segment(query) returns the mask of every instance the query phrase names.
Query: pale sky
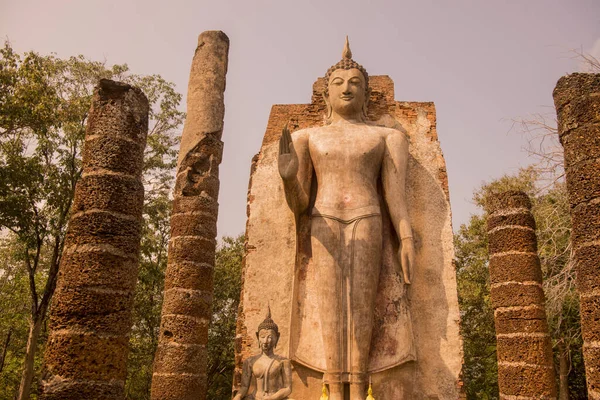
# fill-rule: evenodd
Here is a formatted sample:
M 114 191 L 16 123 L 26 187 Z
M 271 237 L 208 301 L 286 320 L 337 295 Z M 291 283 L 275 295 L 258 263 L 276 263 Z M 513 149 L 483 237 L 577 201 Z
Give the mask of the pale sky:
M 221 168 L 219 235 L 236 235 L 245 229 L 246 195 L 251 157 L 258 152 L 272 104 L 309 103 L 313 81 L 340 59 L 345 35 L 349 35 L 354 59 L 365 67 L 370 75 L 389 75 L 395 81 L 396 101 L 434 101 L 437 109 L 438 134 L 447 164 L 455 230 L 477 211 L 471 200 L 473 190 L 486 181 L 514 172 L 531 162 L 524 150 L 527 140 L 511 128 L 511 119 L 553 111 L 552 91 L 559 77 L 580 67 L 570 50 L 576 49 L 600 56 L 600 0 L 408 1 L 285 1 L 252 1 L 200 0 L 192 1 L 0 0 L 0 37 L 9 40 L 18 52 L 33 50 L 44 55 L 54 51 L 60 58 L 81 54 L 93 60 L 106 60 L 107 64 L 127 63 L 135 74 L 157 74 L 174 83 L 185 97 L 191 62 L 199 34 L 206 30 L 223 30 L 231 40 L 227 80 L 223 162 Z

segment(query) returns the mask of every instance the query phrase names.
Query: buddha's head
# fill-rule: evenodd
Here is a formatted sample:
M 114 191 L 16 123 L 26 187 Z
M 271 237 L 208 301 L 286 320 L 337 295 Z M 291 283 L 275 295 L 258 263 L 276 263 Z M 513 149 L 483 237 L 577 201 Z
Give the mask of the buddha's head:
M 368 72 L 359 64 L 353 60 L 347 36 L 346 41 L 341 61 L 329 68 L 325 76 L 327 86 L 323 94 L 327 107 L 327 120 L 331 121 L 333 112 L 345 118 L 355 118 L 364 121 L 366 120 L 368 102 L 370 93 Z
M 268 309 L 267 315 L 263 322 L 259 326 L 256 333 L 257 338 L 260 349 L 264 352 L 269 352 L 276 347 L 280 336 L 277 325 L 271 318 L 270 306 Z

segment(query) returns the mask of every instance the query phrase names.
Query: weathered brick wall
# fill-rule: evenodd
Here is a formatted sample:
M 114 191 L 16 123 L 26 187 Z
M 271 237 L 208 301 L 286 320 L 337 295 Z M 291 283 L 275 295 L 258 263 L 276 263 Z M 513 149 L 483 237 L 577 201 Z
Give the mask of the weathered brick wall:
M 583 342 L 583 350 L 589 399 L 600 399 L 600 74 L 583 74 L 577 73 L 563 77 L 559 80 L 553 93 L 557 114 L 560 141 L 564 148 L 564 154 L 566 177 L 572 223 L 572 241 L 577 277 L 577 285 L 580 295 L 580 311 Z
M 512 396 L 530 399 L 549 399 L 556 398 L 556 389 L 551 340 L 548 331 L 540 262 L 537 253 L 537 240 L 535 230 L 535 221 L 531 212 L 531 203 L 526 193 L 510 191 L 494 195 L 489 199 L 487 206 L 488 215 L 488 241 L 490 260 L 491 299 L 494 313 L 497 340 L 498 380 L 501 398 Z
M 227 71 L 229 40 L 222 31 L 208 31 L 201 34 L 192 64 L 188 90 L 187 115 L 181 142 L 174 194 L 167 270 L 165 274 L 164 300 L 162 312 L 158 347 L 155 355 L 151 398 L 157 400 L 204 400 L 207 394 L 207 356 L 208 328 L 211 316 L 217 225 L 219 182 L 219 166 L 222 158 L 223 144 L 221 140 L 223 129 L 225 77 Z
M 137 277 L 141 232 L 144 190 L 141 179 L 148 124 L 149 103 L 140 89 L 103 79 L 95 90 L 87 126 L 83 157 L 83 174 L 76 187 L 74 202 L 65 241 L 50 319 L 50 332 L 46 348 L 40 398 L 45 400 L 124 399 L 128 345 L 135 285 Z

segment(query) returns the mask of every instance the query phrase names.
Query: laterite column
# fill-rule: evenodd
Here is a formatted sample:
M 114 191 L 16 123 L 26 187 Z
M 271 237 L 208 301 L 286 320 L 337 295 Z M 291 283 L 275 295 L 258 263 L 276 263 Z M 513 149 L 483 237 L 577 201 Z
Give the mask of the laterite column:
M 586 74 L 576 73 L 560 78 L 553 93 L 557 114 L 560 141 L 564 148 L 565 169 L 572 224 L 572 239 L 577 277 L 577 285 L 580 296 L 580 312 L 583 342 L 583 350 L 589 399 L 600 399 L 600 74 Z
M 129 85 L 102 79 L 95 90 L 89 115 L 83 152 L 83 173 L 77 185 L 60 265 L 60 269 L 50 317 L 50 331 L 44 358 L 44 371 L 41 384 L 41 400 L 124 399 L 128 346 L 135 286 L 137 278 L 141 233 L 144 189 L 141 178 L 148 125 L 149 103 L 142 91 Z
M 183 131 L 179 155 L 171 221 L 171 233 L 158 347 L 154 361 L 151 398 L 155 400 L 205 400 L 207 391 L 207 344 L 213 294 L 213 274 L 216 245 L 219 181 L 218 173 L 223 149 L 221 138 L 223 130 L 225 77 L 227 70 L 229 39 L 222 31 L 206 31 L 199 36 L 190 74 L 187 103 L 187 116 Z
M 497 340 L 498 378 L 501 399 L 557 399 L 551 340 L 548 331 L 540 262 L 537 253 L 537 240 L 535 232 L 535 221 L 531 212 L 531 203 L 527 195 L 522 192 L 510 191 L 491 196 L 487 202 L 488 220 L 488 241 L 490 260 L 491 301 L 493 305 Z

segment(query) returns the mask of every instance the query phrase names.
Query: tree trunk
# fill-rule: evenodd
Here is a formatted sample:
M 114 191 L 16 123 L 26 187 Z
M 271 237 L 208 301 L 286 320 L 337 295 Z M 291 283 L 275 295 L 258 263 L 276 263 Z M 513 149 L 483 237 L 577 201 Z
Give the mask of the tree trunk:
M 568 384 L 568 376 L 570 368 L 570 363 L 568 351 L 567 351 L 563 340 L 558 341 L 559 361 L 559 400 L 569 400 L 570 396 Z
M 39 316 L 31 322 L 26 350 L 26 357 L 25 361 L 18 395 L 17 400 L 28 400 L 30 396 L 30 390 L 34 372 L 34 361 L 37 348 L 37 343 L 43 320 L 43 316 Z
M 48 307 L 55 290 L 56 281 L 58 270 L 58 263 L 60 258 L 61 244 L 60 236 L 56 236 L 54 248 L 47 279 L 41 301 L 37 302 L 38 296 L 35 285 L 35 272 L 37 267 L 41 245 L 38 245 L 38 252 L 33 269 L 28 263 L 30 286 L 30 293 L 32 297 L 32 303 L 31 320 L 26 351 L 26 355 L 19 391 L 18 400 L 28 400 L 30 396 L 30 390 L 34 372 L 34 363 L 38 339 L 46 318 Z
M 2 352 L 0 356 L 0 373 L 2 372 L 4 365 L 7 351 L 10 341 L 12 333 L 12 329 L 9 329 Z

